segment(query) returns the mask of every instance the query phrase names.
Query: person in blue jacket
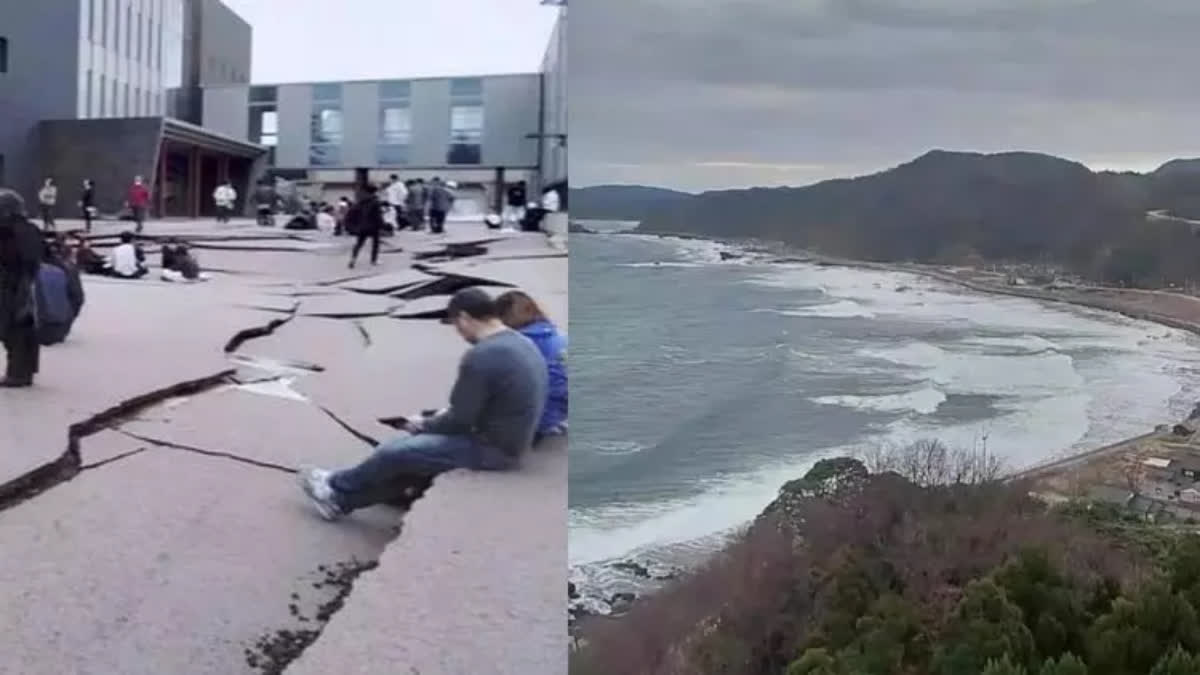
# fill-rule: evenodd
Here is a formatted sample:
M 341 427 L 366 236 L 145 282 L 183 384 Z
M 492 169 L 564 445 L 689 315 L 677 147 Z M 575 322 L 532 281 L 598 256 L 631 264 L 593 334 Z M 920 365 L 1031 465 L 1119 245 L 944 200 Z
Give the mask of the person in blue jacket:
M 499 296 L 495 302 L 501 318 L 505 324 L 526 336 L 538 347 L 546 361 L 549 373 L 548 397 L 537 431 L 536 442 L 548 436 L 561 435 L 567 433 L 568 407 L 568 383 L 566 359 L 568 341 L 565 335 L 560 334 L 535 301 L 526 293 L 519 291 L 509 291 Z

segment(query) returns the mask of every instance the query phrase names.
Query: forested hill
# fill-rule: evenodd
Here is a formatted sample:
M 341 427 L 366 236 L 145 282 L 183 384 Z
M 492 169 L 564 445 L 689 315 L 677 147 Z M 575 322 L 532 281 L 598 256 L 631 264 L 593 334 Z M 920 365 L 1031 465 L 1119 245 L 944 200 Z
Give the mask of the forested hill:
M 663 188 L 634 185 L 603 185 L 591 187 L 572 188 L 570 192 L 572 218 L 591 220 L 607 220 L 640 221 L 648 214 L 659 208 L 668 207 L 692 197 L 692 194 Z
M 1164 210 L 1181 217 L 1200 217 L 1200 160 L 1175 160 L 1148 174 L 1093 172 L 1082 164 L 1049 155 L 1021 152 L 982 154 L 938 150 L 886 171 L 860 177 L 832 180 L 801 188 L 760 188 L 711 192 L 657 204 L 643 219 L 638 231 L 779 240 L 834 255 L 884 261 L 961 262 L 985 260 L 1057 263 L 1090 277 L 1151 286 L 1200 278 L 1200 239 L 1180 220 L 1146 220 L 1147 211 Z

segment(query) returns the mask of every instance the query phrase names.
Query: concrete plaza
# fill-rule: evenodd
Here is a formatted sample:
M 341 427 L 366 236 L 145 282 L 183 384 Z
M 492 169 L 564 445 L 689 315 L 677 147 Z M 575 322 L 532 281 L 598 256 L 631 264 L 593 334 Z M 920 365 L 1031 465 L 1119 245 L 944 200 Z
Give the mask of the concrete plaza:
M 189 221 L 148 223 L 146 236 L 187 239 L 212 279 L 204 283 L 168 283 L 152 275 L 136 282 L 85 276 L 86 305 L 67 343 L 42 350 L 42 369 L 34 389 L 0 391 L 0 654 L 0 673 L 108 675 L 280 673 L 561 673 L 566 671 L 566 454 L 562 443 L 535 451 L 517 474 L 444 474 L 409 511 L 375 506 L 334 525 L 318 520 L 296 485 L 293 472 L 301 463 L 343 468 L 370 452 L 370 441 L 398 433 L 376 420 L 444 405 L 465 343 L 436 319 L 453 289 L 474 283 L 499 292 L 516 285 L 535 297 L 564 331 L 567 319 L 567 255 L 540 234 L 500 234 L 475 224 L 449 223 L 447 236 L 405 232 L 386 239 L 380 265 L 347 270 L 349 240 L 322 233 Z M 104 223 L 96 227 L 97 245 L 111 243 L 126 224 Z M 148 244 L 149 261 L 157 268 L 157 247 Z

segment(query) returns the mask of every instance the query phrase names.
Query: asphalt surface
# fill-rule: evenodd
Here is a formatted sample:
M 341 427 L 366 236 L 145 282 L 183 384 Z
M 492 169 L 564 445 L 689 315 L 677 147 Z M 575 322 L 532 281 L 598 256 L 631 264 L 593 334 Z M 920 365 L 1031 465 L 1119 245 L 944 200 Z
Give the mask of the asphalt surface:
M 565 671 L 565 449 L 556 446 L 538 454 L 516 475 L 453 474 L 440 478 L 409 512 L 376 506 L 335 525 L 319 521 L 295 485 L 293 470 L 306 462 L 336 468 L 354 463 L 371 450 L 368 441 L 396 433 L 376 419 L 444 405 L 464 345 L 452 329 L 429 318 L 402 318 L 436 311 L 439 297 L 423 295 L 461 274 L 490 282 L 489 291 L 517 285 L 540 299 L 560 326 L 566 326 L 566 259 L 537 234 L 498 237 L 477 224 L 450 223 L 446 237 L 407 232 L 386 240 L 380 266 L 347 270 L 349 240 L 318 233 L 260 229 L 250 223 L 150 222 L 146 234 L 188 239 L 212 280 L 194 284 L 168 283 L 153 275 L 137 282 L 85 277 L 86 305 L 68 342 L 44 350 L 36 387 L 0 393 L 0 674 L 221 674 L 280 672 L 308 647 L 289 672 L 370 672 L 458 673 L 460 664 L 482 664 L 474 672 L 552 674 Z M 451 262 L 437 253 L 485 240 L 483 253 Z M 461 658 L 446 660 L 413 645 L 437 645 L 456 639 Z M 123 226 L 104 223 L 97 232 L 115 234 Z

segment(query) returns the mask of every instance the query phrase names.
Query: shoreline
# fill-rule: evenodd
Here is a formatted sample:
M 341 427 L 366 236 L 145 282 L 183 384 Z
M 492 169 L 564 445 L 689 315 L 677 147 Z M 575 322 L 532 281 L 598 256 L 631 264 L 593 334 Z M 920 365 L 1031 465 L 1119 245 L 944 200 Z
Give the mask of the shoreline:
M 1058 303 L 1118 314 L 1134 320 L 1147 321 L 1200 336 L 1200 298 L 1163 291 L 1082 286 L 1054 290 L 1031 286 L 1009 286 L 1003 276 L 972 268 L 905 263 L 864 261 L 817 254 L 780 242 L 760 240 L 701 236 L 696 234 L 627 230 L 618 232 L 597 232 L 597 234 L 620 234 L 712 242 L 751 254 L 762 254 L 775 259 L 762 261 L 766 264 L 808 263 L 814 265 L 913 274 L 990 295 L 1017 297 L 1051 303 Z M 1013 467 L 1013 471 L 1005 480 L 1035 479 L 1050 473 L 1118 453 L 1158 435 L 1155 429 L 1162 424 L 1174 424 L 1180 420 L 1147 420 L 1146 433 L 1096 447 L 1089 447 L 1063 455 L 1057 455 L 1023 467 Z M 1193 309 L 1192 315 L 1163 313 L 1170 310 L 1179 311 Z M 623 559 L 638 564 L 636 556 Z M 620 618 L 620 612 L 604 616 Z
M 1024 298 L 1048 303 L 1063 304 L 1117 314 L 1130 319 L 1150 322 L 1200 337 L 1200 298 L 1169 291 L 1145 289 L 1123 289 L 1083 285 L 1053 290 L 1031 286 L 1013 286 L 980 278 L 993 273 L 966 267 L 912 263 L 866 261 L 819 254 L 782 242 L 747 238 L 707 237 L 692 233 L 646 232 L 627 230 L 621 234 L 709 241 L 755 253 L 764 253 L 777 256 L 780 263 L 808 263 L 817 265 L 913 274 L 951 284 L 984 294 Z M 1071 465 L 1095 459 L 1130 447 L 1155 436 L 1153 429 L 1162 424 L 1174 425 L 1182 420 L 1162 420 L 1148 424 L 1147 433 L 1015 469 L 1007 480 L 1030 478 Z M 1159 308 L 1139 306 L 1158 302 Z

